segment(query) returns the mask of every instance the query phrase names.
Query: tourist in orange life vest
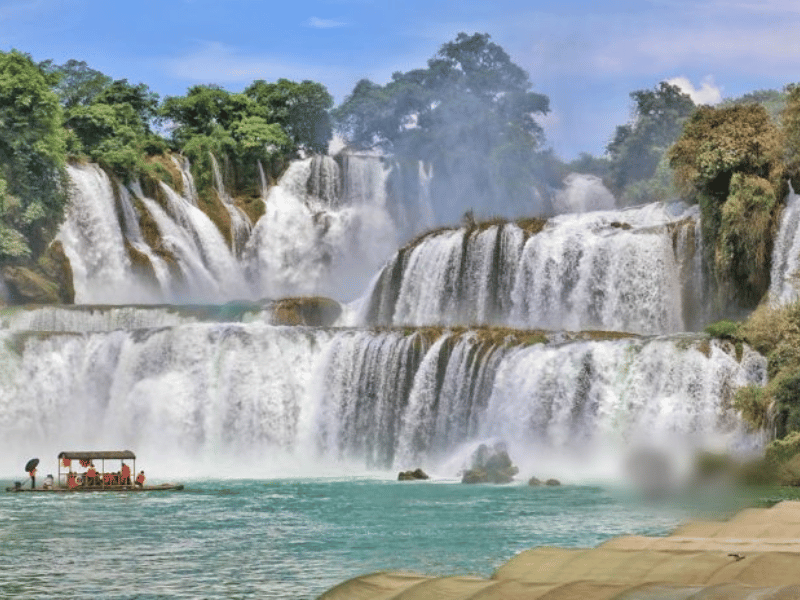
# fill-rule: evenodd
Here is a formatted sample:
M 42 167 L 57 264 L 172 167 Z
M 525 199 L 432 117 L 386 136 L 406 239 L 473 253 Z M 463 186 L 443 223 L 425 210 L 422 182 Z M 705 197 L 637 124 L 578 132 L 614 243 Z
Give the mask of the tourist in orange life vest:
M 92 462 L 90 462 L 89 467 L 86 474 L 87 485 L 98 485 L 98 478 L 96 469 Z
M 143 470 L 141 471 L 140 471 L 136 478 L 135 484 L 139 487 L 143 487 L 143 485 L 145 481 L 145 475 Z
M 29 470 L 29 475 L 31 479 L 31 489 L 35 488 L 35 482 L 36 468 L 34 467 L 30 472 Z
M 119 483 L 122 485 L 130 485 L 131 481 L 130 482 L 131 471 L 129 466 L 123 462 L 121 468 Z
M 76 473 L 72 471 L 71 470 L 68 474 L 67 480 L 67 484 L 70 489 L 73 489 L 79 485 Z

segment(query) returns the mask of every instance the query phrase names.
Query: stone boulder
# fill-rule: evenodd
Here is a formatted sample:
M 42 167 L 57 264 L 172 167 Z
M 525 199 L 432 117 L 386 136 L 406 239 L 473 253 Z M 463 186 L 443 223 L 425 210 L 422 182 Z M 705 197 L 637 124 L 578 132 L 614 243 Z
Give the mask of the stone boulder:
M 491 448 L 484 444 L 480 445 L 471 457 L 471 467 L 464 472 L 462 478 L 462 483 L 486 483 L 501 484 L 510 483 L 518 472 L 518 468 L 514 466 L 503 443 L 497 443 Z
M 342 313 L 341 305 L 334 300 L 323 297 L 300 297 L 298 298 L 285 298 L 277 301 L 273 309 L 272 323 L 276 325 L 302 325 L 318 327 L 332 326 Z
M 398 481 L 428 480 L 430 477 L 420 468 L 413 470 L 403 471 L 398 474 Z
M 60 302 L 59 287 L 56 283 L 46 278 L 42 275 L 26 267 L 18 266 L 5 266 L 2 271 L 2 275 L 5 281 L 12 304 L 56 304 Z

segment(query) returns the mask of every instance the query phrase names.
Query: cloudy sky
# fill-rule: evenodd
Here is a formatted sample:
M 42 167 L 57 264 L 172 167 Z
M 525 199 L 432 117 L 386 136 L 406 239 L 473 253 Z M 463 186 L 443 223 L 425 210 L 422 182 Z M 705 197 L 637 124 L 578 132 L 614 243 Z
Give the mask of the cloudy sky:
M 195 83 L 216 83 L 236 92 L 255 79 L 312 79 L 326 85 L 338 104 L 363 76 L 384 84 L 394 72 L 420 67 L 460 31 L 489 33 L 530 75 L 535 90 L 550 96 L 552 112 L 544 120 L 548 141 L 562 158 L 571 159 L 581 152 L 601 154 L 615 127 L 630 117 L 630 91 L 656 86 L 662 79 L 678 82 L 699 101 L 710 103 L 758 89 L 779 88 L 800 78 L 800 0 L 616 0 L 601 2 L 594 0 L 309 0 L 295 1 L 231 0 L 0 0 L 0 51 L 15 48 L 30 53 L 36 61 L 52 58 L 59 64 L 72 58 L 85 61 L 93 68 L 134 83 L 144 82 L 163 96 L 182 94 Z

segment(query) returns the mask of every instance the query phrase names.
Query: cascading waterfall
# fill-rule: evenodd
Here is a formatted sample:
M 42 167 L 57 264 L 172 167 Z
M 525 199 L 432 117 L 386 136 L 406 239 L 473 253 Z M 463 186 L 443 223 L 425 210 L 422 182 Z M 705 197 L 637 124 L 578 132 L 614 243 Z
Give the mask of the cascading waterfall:
M 699 337 L 591 340 L 552 335 L 548 344 L 542 334 L 496 330 L 453 332 L 428 329 L 380 332 L 273 326 L 262 323 L 167 323 L 176 317 L 157 308 L 148 325 L 140 314 L 136 319 L 142 329 L 102 330 L 105 325 L 50 315 L 64 333 L 36 333 L 14 329 L 0 329 L 0 457 L 54 453 L 79 441 L 93 447 L 130 446 L 168 461 L 234 458 L 254 460 L 280 452 L 304 457 L 310 463 L 335 460 L 381 468 L 405 468 L 423 463 L 441 469 L 467 444 L 501 437 L 518 456 L 565 453 L 579 447 L 657 436 L 701 445 L 716 437 L 732 443 L 741 438 L 741 423 L 729 403 L 737 386 L 765 381 L 766 359 L 744 347 L 740 361 L 732 344 Z M 71 326 L 96 332 L 65 331 Z
M 72 199 L 66 212 L 66 217 L 58 235 L 72 268 L 77 302 L 119 302 L 152 301 L 152 297 L 134 280 L 130 258 L 127 253 L 115 206 L 113 184 L 104 171 L 93 165 L 67 166 L 67 171 L 73 185 L 71 189 Z
M 500 324 L 524 328 L 569 329 L 599 329 L 651 333 L 665 333 L 683 331 L 681 270 L 688 270 L 686 244 L 676 258 L 671 223 L 693 218 L 694 211 L 675 215 L 675 208 L 649 204 L 643 208 L 558 216 L 529 232 L 531 223 L 510 223 L 435 232 L 397 253 L 376 277 L 362 319 L 367 323 L 399 325 Z
M 798 299 L 798 275 L 800 275 L 800 196 L 792 190 L 787 197 L 777 238 L 774 245 L 770 278 L 769 300 L 774 304 L 786 304 Z
M 226 191 L 221 171 L 217 160 L 213 154 L 209 153 L 212 167 L 212 172 L 215 189 L 219 198 L 230 217 L 231 221 L 232 249 L 238 257 L 241 254 L 248 239 L 253 226 L 246 214 L 237 206 L 228 192 Z
M 381 195 L 346 196 L 336 201 L 338 166 L 329 156 L 293 162 L 275 187 L 271 188 L 266 203 L 266 211 L 255 227 L 245 253 L 249 275 L 258 296 L 277 297 L 285 295 L 325 294 L 349 300 L 361 293 L 372 275 L 397 246 L 395 227 Z M 322 196 L 310 195 L 309 189 Z

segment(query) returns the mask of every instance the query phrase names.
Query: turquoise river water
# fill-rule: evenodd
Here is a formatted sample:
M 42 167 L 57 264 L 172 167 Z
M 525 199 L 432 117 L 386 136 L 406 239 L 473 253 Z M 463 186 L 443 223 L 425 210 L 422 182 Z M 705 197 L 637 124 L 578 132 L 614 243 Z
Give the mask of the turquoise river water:
M 470 574 L 487 576 L 516 553 L 538 545 L 593 546 L 613 536 L 624 534 L 666 535 L 686 514 L 680 510 L 637 502 L 606 487 L 572 485 L 532 488 L 520 484 L 504 486 L 467 486 L 451 481 L 402 483 L 386 479 L 353 477 L 338 479 L 229 480 L 192 480 L 185 491 L 130 494 L 93 493 L 66 495 L 1 493 L 0 498 L 0 598 L 249 598 L 312 599 L 343 580 L 376 570 L 403 569 L 429 574 Z

